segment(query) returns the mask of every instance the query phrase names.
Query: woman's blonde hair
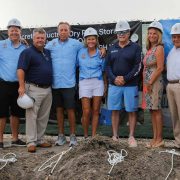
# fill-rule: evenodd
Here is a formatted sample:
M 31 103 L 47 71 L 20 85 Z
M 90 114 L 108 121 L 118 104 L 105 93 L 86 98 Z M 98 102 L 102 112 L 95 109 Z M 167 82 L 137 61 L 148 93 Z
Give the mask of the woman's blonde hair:
M 91 36 L 94 36 L 96 39 L 97 44 L 96 42 L 96 48 L 99 48 L 99 43 L 98 36 L 94 35 Z M 84 38 L 84 46 L 87 47 L 87 38 L 90 36 L 88 36 Z
M 159 45 L 163 45 L 162 40 L 162 34 L 158 29 L 154 28 L 149 28 L 148 31 L 146 39 L 146 48 L 148 51 L 151 47 L 151 44 L 148 38 L 148 34 L 150 29 L 155 29 L 158 35 L 157 47 Z

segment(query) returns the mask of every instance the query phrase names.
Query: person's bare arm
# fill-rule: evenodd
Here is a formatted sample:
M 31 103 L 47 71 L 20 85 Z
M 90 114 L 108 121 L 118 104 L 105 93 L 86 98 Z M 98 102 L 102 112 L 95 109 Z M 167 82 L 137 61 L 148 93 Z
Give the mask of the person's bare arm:
M 157 65 L 157 62 L 156 61 L 152 61 L 154 62 L 146 63 L 146 67 L 151 67 Z
M 100 48 L 100 51 L 99 49 L 101 57 L 104 58 L 106 55 L 106 49 L 104 48 Z
M 23 95 L 25 92 L 25 74 L 24 70 L 20 69 L 17 70 L 17 75 L 19 82 L 19 89 L 18 90 L 19 96 L 23 96 Z

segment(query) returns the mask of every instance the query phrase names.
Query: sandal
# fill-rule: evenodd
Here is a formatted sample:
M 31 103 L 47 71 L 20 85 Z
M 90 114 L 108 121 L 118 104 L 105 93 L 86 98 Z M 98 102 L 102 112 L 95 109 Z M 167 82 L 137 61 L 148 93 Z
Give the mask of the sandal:
M 152 148 L 153 147 L 155 143 L 153 139 L 149 142 L 151 143 L 147 143 L 145 147 L 148 148 Z
M 156 144 L 152 145 L 153 148 L 157 148 L 164 147 L 165 143 L 163 139 L 162 141 Z
M 119 137 L 117 136 L 112 136 L 112 140 L 116 142 L 119 142 Z

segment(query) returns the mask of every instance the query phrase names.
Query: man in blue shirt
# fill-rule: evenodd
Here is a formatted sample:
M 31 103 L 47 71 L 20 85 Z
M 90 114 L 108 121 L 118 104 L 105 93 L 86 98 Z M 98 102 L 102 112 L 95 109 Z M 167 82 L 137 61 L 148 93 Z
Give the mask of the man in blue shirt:
M 128 143 L 130 147 L 136 147 L 137 143 L 134 137 L 134 133 L 136 124 L 136 112 L 138 108 L 138 80 L 139 80 L 138 76 L 140 72 L 141 68 L 141 49 L 138 44 L 129 41 L 130 33 L 130 27 L 127 21 L 121 21 L 116 24 L 115 33 L 116 31 L 117 35 L 118 42 L 109 48 L 106 60 L 107 66 L 107 74 L 109 79 L 108 100 L 108 109 L 112 111 L 112 123 L 113 135 L 112 139 L 115 141 L 119 141 L 118 135 L 119 125 L 120 120 L 119 117 L 119 110 L 122 110 L 125 105 L 125 109 L 128 113 L 129 117 L 129 127 L 130 129 Z
M 19 81 L 19 95 L 23 97 L 26 88 L 26 95 L 27 94 L 34 99 L 34 104 L 32 108 L 26 109 L 26 133 L 28 152 L 32 153 L 36 151 L 36 146 L 46 148 L 51 146 L 51 144 L 44 142 L 43 138 L 47 125 L 49 119 L 49 115 L 52 101 L 51 87 L 52 83 L 52 63 L 50 53 L 50 51 L 44 48 L 46 40 L 46 34 L 45 30 L 41 28 L 38 28 L 33 30 L 33 45 L 29 48 L 24 50 L 20 55 L 17 72 Z
M 22 117 L 24 113 L 22 109 L 17 105 L 18 91 L 18 82 L 16 74 L 17 65 L 19 56 L 19 54 L 27 47 L 20 42 L 21 34 L 21 25 L 20 21 L 16 19 L 11 19 L 13 20 L 10 20 L 7 27 L 8 29 L 8 39 L 7 39 L 0 41 L 0 148 L 3 148 L 3 135 L 5 128 L 6 122 L 6 118 L 9 117 L 9 112 L 10 114 L 10 121 L 12 133 L 12 146 L 25 146 L 26 144 L 18 138 L 19 121 L 19 117 Z
M 75 95 L 76 75 L 76 71 L 77 57 L 78 51 L 84 46 L 79 41 L 71 38 L 69 38 L 70 34 L 70 27 L 69 23 L 65 22 L 60 22 L 57 28 L 58 30 L 59 38 L 54 39 L 47 44 L 46 48 L 50 50 L 52 58 L 53 70 L 53 86 L 52 84 L 53 92 L 53 102 L 56 108 L 59 131 L 59 133 L 58 138 L 55 144 L 58 145 L 62 145 L 66 143 L 66 138 L 64 134 L 64 109 L 68 110 L 67 111 L 68 118 L 70 123 L 70 144 L 68 145 L 72 146 L 77 144 L 77 142 L 75 134 Z M 103 49 L 100 53 L 105 54 L 104 50 Z
M 49 118 L 50 111 L 52 99 L 51 89 L 52 79 L 52 65 L 51 56 L 49 50 L 45 49 L 44 50 L 44 46 L 46 41 L 46 34 L 45 30 L 41 28 L 38 28 L 33 30 L 33 45 L 29 48 L 24 50 L 19 57 L 18 68 L 17 72 L 19 81 L 19 95 L 22 96 L 26 92 L 31 97 L 35 100 L 32 108 L 26 109 L 26 133 L 28 152 L 36 152 L 36 146 L 42 147 L 44 148 L 52 146 L 43 140 L 43 136 L 45 132 Z
M 57 141 L 54 143 L 57 145 L 62 145 L 66 143 L 66 138 L 64 134 L 64 109 L 68 110 L 67 111 L 68 118 L 70 123 L 70 146 L 78 144 L 77 143 L 77 142 L 75 134 L 75 96 L 76 74 L 76 59 L 78 51 L 82 48 L 83 45 L 77 40 L 70 38 L 69 39 L 70 31 L 70 25 L 66 22 L 60 22 L 58 26 L 58 30 L 59 38 L 54 39 L 47 44 L 46 48 L 50 50 L 52 58 L 53 72 L 53 86 L 52 84 L 53 92 L 53 102 L 56 108 L 58 124 L 59 129 L 59 133 Z

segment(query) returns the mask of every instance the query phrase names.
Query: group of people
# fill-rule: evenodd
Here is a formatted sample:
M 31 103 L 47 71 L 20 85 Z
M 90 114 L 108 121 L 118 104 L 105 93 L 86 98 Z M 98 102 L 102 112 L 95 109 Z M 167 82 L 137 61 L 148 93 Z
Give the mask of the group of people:
M 75 95 L 77 87 L 76 76 L 77 67 L 79 71 L 79 84 L 78 82 L 79 95 L 82 105 L 82 124 L 84 131 L 84 139 L 88 139 L 88 132 L 90 121 L 92 125 L 92 136 L 96 135 L 98 125 L 101 102 L 102 98 L 108 90 L 107 103 L 109 110 L 112 110 L 112 123 L 113 141 L 119 142 L 119 137 L 120 111 L 124 109 L 128 112 L 129 128 L 129 134 L 128 143 L 130 147 L 137 147 L 137 142 L 134 137 L 137 118 L 135 113 L 138 109 L 139 100 L 138 89 L 139 79 L 141 75 L 142 65 L 144 65 L 143 70 L 143 97 L 142 108 L 150 110 L 153 129 L 153 138 L 146 147 L 152 148 L 159 147 L 164 145 L 162 130 L 163 125 L 161 107 L 161 101 L 163 89 L 163 85 L 162 72 L 164 68 L 164 50 L 162 40 L 163 29 L 161 24 L 155 20 L 148 28 L 147 41 L 147 52 L 142 63 L 142 54 L 140 46 L 136 43 L 130 41 L 130 27 L 128 21 L 120 21 L 116 24 L 115 31 L 117 35 L 117 42 L 108 49 L 107 56 L 105 48 L 99 49 L 98 34 L 95 29 L 90 27 L 85 30 L 84 35 L 84 44 L 76 40 L 69 37 L 71 29 L 69 23 L 65 22 L 60 22 L 57 28 L 59 37 L 54 39 L 46 44 L 46 31 L 42 28 L 37 28 L 33 30 L 33 42 L 32 46 L 28 47 L 21 38 L 21 25 L 20 21 L 16 19 L 11 19 L 8 24 L 8 39 L 0 41 L 0 143 L 0 148 L 4 148 L 3 141 L 3 135 L 6 123 L 6 118 L 10 116 L 10 121 L 12 132 L 12 145 L 17 146 L 27 146 L 29 152 L 36 152 L 36 147 L 40 147 L 44 148 L 51 147 L 50 143 L 46 142 L 43 138 L 48 122 L 52 102 L 56 110 L 59 133 L 55 145 L 64 145 L 67 141 L 64 132 L 64 111 L 66 110 L 70 126 L 70 141 L 69 146 L 73 146 L 77 145 L 76 133 L 75 104 Z M 171 31 L 174 47 L 169 54 L 167 61 L 167 77 L 168 81 L 167 92 L 172 119 L 176 146 L 180 147 L 180 101 L 178 97 L 180 85 L 180 74 L 178 70 L 178 58 L 180 46 L 180 24 L 175 24 Z M 23 100 L 25 95 L 29 97 L 32 105 L 25 110 L 26 124 L 26 143 L 18 138 L 19 119 L 22 115 L 23 111 L 17 104 L 17 99 Z
M 116 24 L 115 31 L 117 35 L 118 42 L 109 48 L 106 58 L 106 70 L 109 81 L 108 94 L 108 109 L 112 110 L 112 126 L 113 134 L 112 139 L 115 141 L 119 141 L 119 131 L 120 115 L 119 111 L 124 109 L 128 112 L 129 128 L 129 136 L 128 141 L 129 147 L 137 147 L 137 142 L 134 137 L 135 128 L 137 120 L 136 112 L 138 109 L 138 90 L 139 78 L 141 75 L 141 65 L 143 65 L 143 83 L 142 104 L 142 108 L 150 111 L 153 130 L 153 139 L 145 146 L 148 148 L 156 148 L 164 146 L 163 133 L 163 120 L 161 106 L 161 101 L 162 99 L 164 86 L 162 74 L 163 70 L 167 69 L 167 78 L 168 82 L 167 89 L 167 95 L 172 121 L 175 140 L 175 147 L 180 148 L 180 97 L 179 99 L 180 91 L 179 92 L 180 84 L 180 70 L 178 65 L 180 60 L 179 56 L 180 46 L 180 23 L 173 24 L 171 31 L 172 41 L 174 45 L 167 58 L 167 62 L 165 65 L 164 48 L 162 40 L 163 30 L 162 24 L 156 21 L 152 22 L 149 26 L 147 32 L 146 47 L 147 51 L 142 62 L 141 59 L 141 49 L 138 44 L 134 43 L 129 40 L 130 34 L 130 27 L 127 21 L 121 21 Z
M 164 48 L 162 40 L 163 30 L 161 23 L 154 21 L 149 25 L 148 30 L 146 45 L 147 51 L 143 61 L 144 66 L 143 73 L 143 99 L 142 108 L 150 110 L 153 130 L 153 137 L 149 144 L 147 144 L 147 148 L 152 148 L 163 147 L 165 143 L 163 139 L 163 120 L 161 107 L 161 103 L 163 92 L 164 85 L 163 80 L 162 73 L 165 68 L 167 72 L 167 78 L 168 82 L 166 90 L 167 94 L 168 101 L 172 122 L 174 135 L 175 139 L 175 147 L 180 149 L 180 102 L 179 98 L 180 92 L 179 90 L 180 86 L 180 73 L 178 63 L 179 65 L 178 59 L 179 61 L 178 53 L 180 49 L 180 23 L 177 23 L 172 26 L 170 34 L 171 34 L 172 40 L 174 46 L 167 56 L 167 61 L 165 64 Z
M 174 135 L 175 139 L 175 147 L 180 149 L 180 103 L 179 98 L 180 90 L 179 92 L 180 84 L 180 73 L 178 63 L 179 65 L 178 59 L 179 61 L 178 53 L 180 49 L 180 23 L 177 23 L 172 26 L 170 34 L 171 34 L 172 40 L 174 47 L 169 53 L 167 57 L 167 63 L 165 63 L 164 48 L 162 40 L 163 30 L 161 23 L 154 21 L 149 25 L 148 30 L 146 45 L 147 51 L 143 61 L 144 66 L 143 71 L 143 97 L 142 108 L 150 110 L 153 130 L 153 137 L 149 144 L 147 144 L 147 148 L 152 148 L 163 147 L 165 143 L 163 139 L 163 120 L 161 107 L 161 103 L 163 92 L 164 85 L 163 80 L 162 73 L 165 68 L 167 72 L 167 78 L 168 82 L 166 90 L 167 91 L 167 95 L 172 122 Z

